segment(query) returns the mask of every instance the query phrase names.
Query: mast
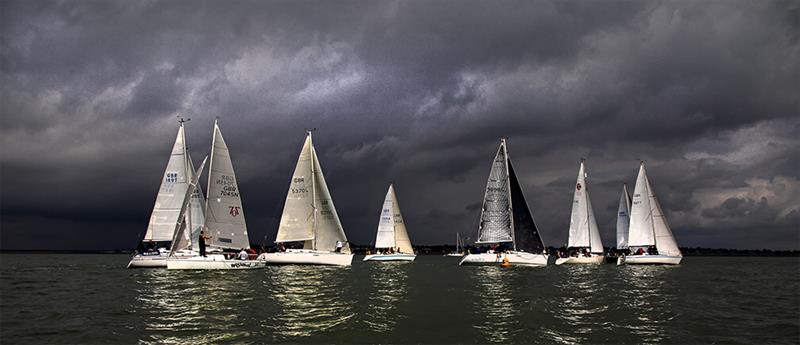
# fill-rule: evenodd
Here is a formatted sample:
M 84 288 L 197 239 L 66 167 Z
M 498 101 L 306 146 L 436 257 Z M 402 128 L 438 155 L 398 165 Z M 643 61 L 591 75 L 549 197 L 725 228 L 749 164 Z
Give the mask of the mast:
M 510 159 L 507 148 L 507 138 L 503 137 L 501 140 L 501 145 L 504 151 L 505 161 L 506 177 L 507 175 L 506 181 L 508 200 L 508 210 L 510 217 L 510 224 L 512 243 L 512 248 L 516 251 L 515 223 L 513 215 L 513 199 L 511 193 L 511 179 L 508 166 L 508 163 Z
M 317 236 L 317 218 L 316 195 L 316 177 L 314 157 L 316 156 L 312 136 L 312 130 L 306 130 L 309 140 L 310 144 L 311 158 L 311 168 L 312 196 L 311 200 L 312 204 L 312 232 L 313 236 L 312 243 L 312 250 L 316 250 Z

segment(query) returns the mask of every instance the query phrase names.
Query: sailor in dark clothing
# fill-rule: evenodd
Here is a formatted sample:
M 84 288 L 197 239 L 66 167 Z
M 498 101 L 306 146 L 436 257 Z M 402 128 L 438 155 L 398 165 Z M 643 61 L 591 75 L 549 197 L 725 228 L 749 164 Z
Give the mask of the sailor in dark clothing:
M 211 238 L 211 237 L 206 235 L 205 230 L 201 230 L 199 237 L 199 241 L 198 241 L 200 253 L 201 256 L 206 257 L 206 240 L 212 239 Z

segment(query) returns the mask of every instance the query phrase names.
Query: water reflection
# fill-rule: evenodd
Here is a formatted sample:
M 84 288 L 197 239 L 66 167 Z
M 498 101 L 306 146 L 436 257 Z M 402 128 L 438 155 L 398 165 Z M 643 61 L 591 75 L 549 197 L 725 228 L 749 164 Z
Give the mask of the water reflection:
M 405 318 L 405 315 L 398 313 L 398 304 L 407 299 L 408 270 L 411 263 L 405 262 L 382 262 L 368 264 L 369 275 L 371 279 L 372 285 L 369 296 L 369 308 L 366 315 L 365 320 L 370 329 L 381 332 L 387 332 L 393 330 L 398 320 Z
M 604 318 L 600 315 L 608 310 L 608 305 L 597 297 L 603 293 L 604 283 L 599 276 L 600 266 L 594 265 L 572 265 L 564 267 L 563 278 L 554 282 L 556 290 L 560 292 L 550 303 L 553 315 L 560 327 L 556 328 L 560 331 L 553 330 L 545 331 L 553 340 L 560 343 L 575 343 L 586 342 L 598 328 L 607 327 L 601 320 Z
M 513 276 L 521 272 L 529 271 L 524 268 L 514 267 L 509 269 L 505 269 L 495 266 L 478 266 L 469 268 L 474 269 L 471 280 L 475 283 L 476 301 L 473 309 L 476 314 L 474 327 L 481 333 L 487 342 L 500 343 L 508 343 L 514 335 L 522 331 L 519 320 L 520 312 L 513 298 L 516 291 L 512 291 L 512 286 L 508 281 L 513 280 Z
M 279 339 L 284 339 L 300 336 L 308 336 L 323 332 L 343 324 L 354 315 L 354 301 L 350 300 L 344 292 L 352 282 L 348 281 L 350 268 L 288 265 L 268 268 L 269 281 L 264 282 L 269 288 L 268 294 L 277 301 L 278 311 L 273 315 L 267 315 L 262 326 L 273 330 L 273 335 Z
M 130 307 L 134 312 L 143 314 L 142 320 L 144 329 L 151 335 L 138 341 L 142 343 L 151 343 L 155 341 L 168 344 L 197 343 L 216 343 L 234 340 L 246 334 L 234 330 L 242 328 L 243 320 L 235 306 L 250 299 L 250 289 L 244 289 L 230 276 L 214 272 L 178 272 L 156 269 L 138 271 L 135 305 Z
M 621 301 L 626 310 L 627 315 L 624 325 L 641 343 L 660 343 L 666 338 L 666 324 L 676 317 L 671 307 L 676 295 L 668 276 L 669 272 L 677 267 L 659 266 L 649 266 L 627 265 L 620 268 L 620 274 L 625 283 L 624 288 L 619 291 Z

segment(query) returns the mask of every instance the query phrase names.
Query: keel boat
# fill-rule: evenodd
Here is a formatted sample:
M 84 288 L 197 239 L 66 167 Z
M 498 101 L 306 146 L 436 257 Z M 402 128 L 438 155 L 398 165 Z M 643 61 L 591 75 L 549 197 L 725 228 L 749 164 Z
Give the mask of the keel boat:
M 375 249 L 378 254 L 370 254 L 366 255 L 363 261 L 412 261 L 416 258 L 397 200 L 393 184 L 390 184 L 383 205 L 379 221 L 375 243 Z
M 585 168 L 584 160 L 582 159 L 580 165 L 577 179 L 574 189 L 574 195 L 571 214 L 567 248 L 569 253 L 566 257 L 556 259 L 555 265 L 570 264 L 601 264 L 604 260 L 604 249 L 588 192 L 588 187 L 586 181 L 587 174 Z

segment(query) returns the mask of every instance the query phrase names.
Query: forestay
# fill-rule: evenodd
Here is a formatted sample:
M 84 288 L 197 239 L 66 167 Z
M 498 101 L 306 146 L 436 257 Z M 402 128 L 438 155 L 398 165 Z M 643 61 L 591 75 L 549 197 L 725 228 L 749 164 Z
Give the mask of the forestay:
M 215 120 L 213 135 L 207 190 L 209 196 L 206 202 L 206 215 L 205 226 L 208 230 L 211 237 L 208 245 L 220 248 L 238 249 L 250 247 L 245 218 L 244 209 L 242 205 L 240 192 L 229 151 L 218 124 Z
M 478 241 L 475 243 L 482 244 L 509 242 L 513 242 L 513 235 L 511 207 L 510 200 L 508 167 L 505 140 L 502 140 L 493 162 L 491 170 L 488 179 L 482 206 L 479 228 Z
M 630 216 L 631 201 L 627 189 L 627 187 L 624 183 L 622 193 L 620 196 L 617 218 L 616 233 L 617 243 L 616 247 L 619 249 L 624 249 L 628 248 L 628 232 L 630 220 Z
M 185 136 L 183 122 L 181 122 L 175 142 L 173 146 L 169 160 L 163 176 L 159 190 L 144 239 L 146 241 L 169 241 L 173 239 L 176 224 L 188 185 L 188 161 L 186 157 Z

